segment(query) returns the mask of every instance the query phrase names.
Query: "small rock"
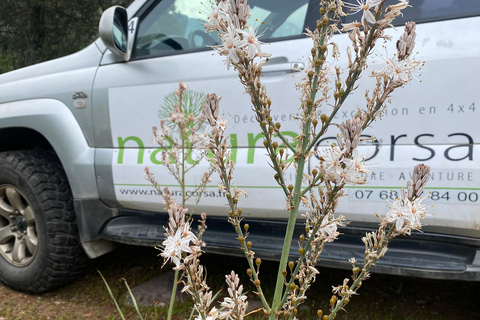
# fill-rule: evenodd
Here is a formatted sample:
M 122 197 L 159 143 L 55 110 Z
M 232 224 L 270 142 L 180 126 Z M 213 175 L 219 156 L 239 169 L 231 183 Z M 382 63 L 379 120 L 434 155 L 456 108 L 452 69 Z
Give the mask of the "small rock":
M 168 271 L 153 279 L 139 285 L 131 289 L 133 295 L 136 301 L 138 306 L 149 307 L 153 306 L 157 303 L 158 306 L 164 306 L 169 305 L 173 286 L 174 271 Z M 177 287 L 177 292 L 176 301 L 184 301 L 190 299 L 187 293 L 181 293 L 182 286 L 180 283 Z M 133 305 L 132 299 L 127 291 L 124 295 L 126 304 L 129 305 Z

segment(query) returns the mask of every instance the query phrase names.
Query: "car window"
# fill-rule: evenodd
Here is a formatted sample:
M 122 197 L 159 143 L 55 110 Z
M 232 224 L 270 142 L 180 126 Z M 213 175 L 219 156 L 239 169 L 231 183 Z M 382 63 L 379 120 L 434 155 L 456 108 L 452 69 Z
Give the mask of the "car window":
M 476 0 L 411 0 L 410 2 L 411 6 L 402 11 L 403 15 L 394 20 L 394 25 L 402 25 L 408 21 L 416 21 L 417 23 L 428 22 L 474 16 L 480 15 L 480 1 Z M 358 12 L 360 13 L 348 15 L 345 19 L 346 22 L 351 22 L 355 20 L 360 21 L 362 12 Z M 398 0 L 386 0 L 386 6 L 393 4 L 398 3 Z M 345 2 L 356 3 L 356 0 L 348 0 Z
M 205 33 L 201 20 L 205 19 L 207 7 L 196 0 L 162 0 L 150 11 L 141 17 L 133 53 L 133 58 L 144 58 L 180 52 L 186 52 L 205 48 L 218 44 L 220 40 L 215 32 Z M 252 0 L 248 2 L 251 7 L 249 23 L 264 35 L 260 39 L 266 41 L 285 37 L 298 36 L 303 33 L 309 0 Z

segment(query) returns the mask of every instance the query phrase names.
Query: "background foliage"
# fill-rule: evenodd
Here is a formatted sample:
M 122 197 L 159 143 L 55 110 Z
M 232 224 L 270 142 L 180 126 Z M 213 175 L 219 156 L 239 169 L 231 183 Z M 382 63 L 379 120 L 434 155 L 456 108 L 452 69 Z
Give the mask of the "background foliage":
M 98 35 L 98 24 L 102 11 L 113 5 L 120 5 L 126 7 L 134 0 L 0 0 L 0 74 L 5 72 L 70 54 L 80 50 L 95 40 Z

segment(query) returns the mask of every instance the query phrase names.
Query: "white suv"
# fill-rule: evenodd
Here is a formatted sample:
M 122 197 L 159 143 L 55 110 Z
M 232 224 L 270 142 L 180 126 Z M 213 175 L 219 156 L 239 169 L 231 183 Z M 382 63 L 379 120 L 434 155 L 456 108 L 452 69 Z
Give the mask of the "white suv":
M 279 257 L 286 220 L 283 194 L 278 191 L 262 147 L 262 136 L 235 72 L 224 68 L 221 57 L 212 54 L 211 47 L 219 41 L 215 34 L 205 34 L 199 19 L 205 18 L 208 8 L 197 0 L 137 0 L 126 10 L 115 6 L 104 13 L 100 26 L 100 39 L 85 49 L 70 56 L 0 75 L 0 280 L 12 287 L 31 292 L 42 292 L 71 281 L 82 269 L 83 251 L 92 259 L 113 249 L 116 242 L 143 245 L 157 245 L 162 241 L 166 216 L 159 194 L 142 177 L 147 165 L 161 183 L 178 195 L 180 188 L 161 164 L 161 151 L 152 141 L 152 126 L 157 125 L 179 81 L 187 82 L 192 105 L 201 105 L 203 94 L 214 92 L 223 96 L 222 105 L 228 111 L 233 160 L 237 162 L 235 184 L 250 195 L 242 206 L 258 256 L 275 259 Z M 394 199 L 409 177 L 412 167 L 422 161 L 432 167 L 428 189 L 436 216 L 427 220 L 424 232 L 394 241 L 386 257 L 373 270 L 378 272 L 426 277 L 480 281 L 480 132 L 478 128 L 480 107 L 480 44 L 480 2 L 468 0 L 417 0 L 396 23 L 417 20 L 417 59 L 426 61 L 420 81 L 396 92 L 382 120 L 364 132 L 377 138 L 373 143 L 361 147 L 375 175 L 368 176 L 369 184 L 351 187 L 338 208 L 351 222 L 338 241 L 326 247 L 320 265 L 350 268 L 348 257 L 362 258 L 364 248 L 359 238 L 378 224 L 374 213 L 383 210 L 388 199 Z M 301 78 L 311 43 L 303 34 L 305 28 L 315 28 L 319 0 L 250 0 L 252 21 L 263 33 L 264 51 L 273 55 L 264 68 L 263 79 L 271 95 L 274 122 L 282 122 L 283 134 L 295 138 L 299 93 L 293 87 Z M 240 254 L 234 234 L 225 218 L 225 199 L 215 180 L 203 195 L 198 212 L 205 211 L 209 215 L 205 250 L 225 254 Z M 350 100 L 362 104 L 362 93 L 374 80 L 365 76 Z M 380 48 L 368 64 L 382 64 L 385 51 L 394 52 L 394 47 Z M 354 102 L 336 115 L 339 122 L 349 118 L 357 106 Z M 337 34 L 334 40 L 342 49 L 350 43 L 345 34 Z M 188 183 L 193 185 L 208 164 L 200 164 Z M 392 28 L 387 32 L 397 38 L 402 31 Z M 345 17 L 346 22 L 359 18 L 354 15 Z M 342 66 L 348 63 L 343 59 L 333 63 Z M 333 136 L 319 142 L 319 149 Z

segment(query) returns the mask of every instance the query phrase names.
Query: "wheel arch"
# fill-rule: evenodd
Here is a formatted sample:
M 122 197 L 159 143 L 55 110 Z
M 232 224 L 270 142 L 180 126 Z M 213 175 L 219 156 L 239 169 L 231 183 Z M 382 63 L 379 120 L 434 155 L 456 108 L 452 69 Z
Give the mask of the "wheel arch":
M 94 166 L 95 149 L 88 144 L 80 125 L 68 107 L 60 101 L 53 99 L 33 99 L 35 100 L 18 101 L 0 104 L 0 151 L 27 149 L 41 149 L 50 151 L 57 156 L 64 169 L 73 194 L 74 199 L 90 199 L 99 197 Z

